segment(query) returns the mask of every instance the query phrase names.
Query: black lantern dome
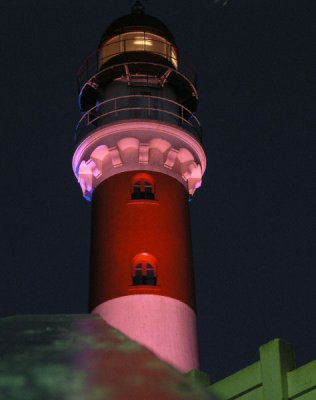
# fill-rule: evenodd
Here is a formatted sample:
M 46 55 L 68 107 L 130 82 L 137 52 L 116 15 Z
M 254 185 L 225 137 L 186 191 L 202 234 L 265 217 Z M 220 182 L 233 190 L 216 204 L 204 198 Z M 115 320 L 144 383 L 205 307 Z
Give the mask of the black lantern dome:
M 144 8 L 140 2 L 136 0 L 136 2 L 132 8 L 132 12 L 115 20 L 106 30 L 102 36 L 100 41 L 100 45 L 105 41 L 109 39 L 114 36 L 119 35 L 123 33 L 135 31 L 144 31 L 153 33 L 163 37 L 175 45 L 175 41 L 173 36 L 169 29 L 161 21 L 154 17 L 146 14 L 145 15 Z
M 123 61 L 135 61 L 144 60 L 155 62 L 159 62 L 178 69 L 178 53 L 174 38 L 168 28 L 159 20 L 152 16 L 145 14 L 144 8 L 140 2 L 136 1 L 132 8 L 131 13 L 115 20 L 106 30 L 102 36 L 99 45 L 99 57 L 98 61 L 100 69 L 101 68 Z

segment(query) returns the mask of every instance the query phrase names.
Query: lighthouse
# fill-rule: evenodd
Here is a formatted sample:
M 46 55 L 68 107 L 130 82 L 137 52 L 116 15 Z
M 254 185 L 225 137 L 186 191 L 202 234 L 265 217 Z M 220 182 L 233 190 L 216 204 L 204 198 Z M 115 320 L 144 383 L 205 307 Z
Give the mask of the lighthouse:
M 156 18 L 146 14 L 141 3 L 136 1 L 132 7 L 131 13 L 115 20 L 102 35 L 97 51 L 86 60 L 78 72 L 79 104 L 82 115 L 76 128 L 76 147 L 73 158 L 73 170 L 81 187 L 84 196 L 92 205 L 90 280 L 90 310 L 134 340 L 149 348 L 159 357 L 183 372 L 198 368 L 198 358 L 195 299 L 189 212 L 189 201 L 200 184 L 207 162 L 201 143 L 201 126 L 195 114 L 198 101 L 195 75 L 191 68 L 184 68 L 174 37 L 166 26 Z

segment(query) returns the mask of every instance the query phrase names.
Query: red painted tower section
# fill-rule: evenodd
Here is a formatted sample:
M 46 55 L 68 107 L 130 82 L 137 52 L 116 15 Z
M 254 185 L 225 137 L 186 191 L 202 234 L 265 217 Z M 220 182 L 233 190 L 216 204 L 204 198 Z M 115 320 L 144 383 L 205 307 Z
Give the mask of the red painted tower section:
M 91 308 L 93 309 L 105 301 L 122 296 L 134 294 L 156 294 L 173 298 L 188 304 L 191 308 L 195 308 L 194 297 L 191 242 L 187 190 L 177 181 L 166 174 L 147 172 L 144 174 L 128 172 L 116 175 L 103 182 L 93 193 L 92 210 L 91 293 Z M 132 199 L 133 191 L 133 177 L 150 175 L 153 179 L 153 189 L 154 199 Z M 153 274 L 156 279 L 155 285 L 133 285 L 133 279 L 137 273 L 137 258 L 141 264 L 143 259 L 153 266 Z M 146 278 L 146 269 L 140 272 Z
M 188 200 L 200 185 L 206 162 L 205 156 L 200 140 L 200 124 L 193 113 L 197 105 L 197 93 L 193 78 L 186 77 L 179 68 L 178 51 L 171 33 L 159 20 L 145 14 L 142 6 L 137 1 L 132 8 L 132 13 L 113 22 L 102 37 L 97 55 L 92 58 L 98 62 L 94 67 L 87 63 L 79 70 L 80 102 L 83 115 L 78 124 L 77 139 L 78 143 L 73 160 L 73 168 L 83 191 L 84 197 L 92 202 L 91 264 L 90 273 L 90 308 L 92 312 L 100 314 L 106 321 L 130 337 L 146 346 L 160 357 L 184 372 L 198 367 L 194 285 Z

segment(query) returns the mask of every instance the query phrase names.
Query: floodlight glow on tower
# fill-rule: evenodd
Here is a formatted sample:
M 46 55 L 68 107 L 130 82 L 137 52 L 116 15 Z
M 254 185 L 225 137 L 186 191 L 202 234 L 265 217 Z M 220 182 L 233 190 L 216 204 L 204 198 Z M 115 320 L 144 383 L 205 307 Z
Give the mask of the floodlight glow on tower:
M 97 52 L 90 57 L 79 70 L 79 104 L 83 114 L 77 126 L 77 145 L 73 159 L 73 170 L 81 186 L 84 197 L 92 202 L 91 272 L 90 281 L 90 307 L 92 312 L 100 314 L 107 322 L 135 340 L 146 346 L 160 357 L 184 372 L 198 367 L 194 286 L 188 201 L 200 185 L 206 164 L 206 159 L 201 143 L 201 130 L 199 122 L 194 114 L 198 98 L 194 77 L 182 72 L 182 66 L 175 40 L 166 26 L 157 19 L 144 13 L 141 3 L 135 2 L 131 13 L 114 21 L 102 36 Z

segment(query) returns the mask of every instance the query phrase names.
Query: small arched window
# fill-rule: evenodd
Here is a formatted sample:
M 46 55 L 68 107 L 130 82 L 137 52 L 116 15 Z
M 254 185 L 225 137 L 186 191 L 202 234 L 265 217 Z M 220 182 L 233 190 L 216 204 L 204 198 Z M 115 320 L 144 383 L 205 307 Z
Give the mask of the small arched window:
M 149 285 L 153 286 L 157 285 L 157 269 L 156 262 L 153 256 L 146 253 L 144 253 L 135 257 L 133 261 L 132 282 L 134 286 L 141 285 Z
M 132 200 L 144 199 L 145 200 L 153 200 L 155 199 L 154 190 L 154 181 L 152 177 L 150 175 L 146 174 L 138 174 L 133 178 L 132 187 L 132 192 L 131 196 Z

